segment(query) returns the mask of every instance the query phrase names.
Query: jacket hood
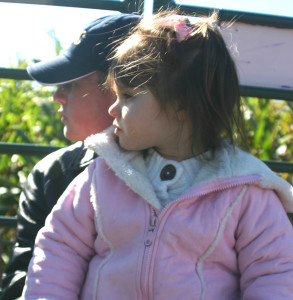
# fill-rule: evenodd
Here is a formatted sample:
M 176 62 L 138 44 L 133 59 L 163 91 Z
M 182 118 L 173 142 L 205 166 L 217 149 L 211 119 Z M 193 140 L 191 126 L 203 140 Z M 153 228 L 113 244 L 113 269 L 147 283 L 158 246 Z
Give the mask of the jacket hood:
M 243 176 L 257 175 L 258 180 L 255 179 L 252 183 L 262 188 L 274 190 L 278 195 L 284 207 L 287 212 L 293 212 L 293 187 L 286 181 L 277 175 L 260 160 L 248 153 L 238 148 L 234 148 L 226 142 L 222 147 L 217 150 L 213 159 L 209 159 L 208 151 L 201 160 L 202 167 L 198 169 L 200 170 L 193 186 L 212 182 L 229 180 Z M 145 162 L 141 151 L 127 151 L 122 149 L 116 141 L 114 130 L 112 126 L 101 133 L 89 136 L 85 141 L 85 146 L 95 151 L 107 164 L 115 173 L 122 180 L 135 192 L 141 196 L 154 207 L 158 209 L 162 208 L 159 200 L 158 200 L 147 174 Z

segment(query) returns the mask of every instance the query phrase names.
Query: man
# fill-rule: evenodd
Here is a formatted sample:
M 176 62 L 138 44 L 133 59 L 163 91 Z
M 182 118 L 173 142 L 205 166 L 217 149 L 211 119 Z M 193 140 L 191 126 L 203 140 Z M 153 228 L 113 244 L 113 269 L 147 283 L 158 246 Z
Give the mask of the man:
M 52 153 L 40 161 L 34 168 L 29 176 L 19 202 L 17 242 L 12 251 L 10 261 L 3 276 L 1 300 L 16 299 L 21 296 L 25 281 L 28 264 L 32 256 L 35 238 L 39 230 L 44 224 L 46 218 L 60 196 L 71 181 L 93 161 L 94 155 L 92 151 L 85 149 L 82 142 L 89 135 L 102 131 L 113 122 L 107 112 L 109 107 L 114 101 L 114 95 L 101 86 L 104 80 L 110 64 L 108 57 L 117 42 L 121 40 L 139 20 L 139 16 L 131 14 L 120 14 L 99 18 L 91 23 L 72 44 L 65 53 L 49 61 L 38 63 L 29 67 L 27 71 L 32 78 L 42 84 L 49 85 L 57 85 L 58 87 L 53 97 L 55 102 L 60 103 L 60 108 L 58 112 L 61 116 L 61 121 L 64 125 L 64 136 L 72 141 L 81 141 Z

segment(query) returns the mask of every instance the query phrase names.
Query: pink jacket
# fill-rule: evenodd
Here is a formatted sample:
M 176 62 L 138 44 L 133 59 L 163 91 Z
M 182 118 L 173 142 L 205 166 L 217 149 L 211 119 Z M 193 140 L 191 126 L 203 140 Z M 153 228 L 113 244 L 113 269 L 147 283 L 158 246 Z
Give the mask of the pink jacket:
M 144 160 L 138 152 L 121 152 L 108 132 L 88 138 L 87 142 L 101 156 L 76 178 L 64 193 L 48 218 L 45 227 L 39 232 L 23 295 L 25 299 L 45 299 L 154 300 L 204 299 L 208 300 L 261 299 L 268 300 L 293 299 L 293 230 L 284 210 L 293 211 L 292 187 L 272 172 L 260 161 L 238 149 L 234 152 L 230 147 L 224 147 L 218 151 L 214 162 L 203 162 L 204 166 L 195 180 L 195 185 L 176 200 L 162 210 L 144 171 Z

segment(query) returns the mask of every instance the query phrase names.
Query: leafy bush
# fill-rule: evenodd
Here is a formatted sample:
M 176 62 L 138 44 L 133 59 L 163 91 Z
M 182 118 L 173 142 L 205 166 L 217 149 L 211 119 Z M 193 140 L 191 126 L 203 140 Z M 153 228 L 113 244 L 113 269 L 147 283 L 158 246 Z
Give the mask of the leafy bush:
M 10 143 L 30 143 L 44 145 L 66 146 L 70 142 L 63 137 L 63 127 L 60 121 L 60 117 L 57 113 L 59 105 L 52 101 L 52 95 L 54 88 L 45 86 L 41 86 L 32 81 L 21 81 L 5 79 L 0 79 L 0 141 Z M 41 157 L 2 154 L 0 161 L 0 215 L 13 216 L 17 214 L 18 200 L 19 196 L 28 175 L 33 167 Z M 6 229 L 0 228 L 3 240 L 2 243 L 3 252 L 2 259 L 5 263 L 8 258 L 7 253 L 9 252 L 8 248 L 15 236 L 14 230 L 7 228 Z M 20 64 L 17 68 L 25 68 L 26 64 Z
M 249 148 L 251 153 L 257 157 L 263 160 L 291 161 L 293 156 L 293 122 L 292 103 L 290 102 L 278 100 L 272 100 L 253 98 L 245 98 L 243 102 L 244 114 L 246 121 Z
M 53 88 L 39 85 L 31 81 L 20 81 L 1 79 L 0 82 L 0 132 L 1 142 L 16 143 L 31 143 L 43 145 L 51 145 L 62 146 L 69 143 L 63 136 L 63 127 L 57 112 L 59 105 L 52 101 Z M 17 188 L 21 189 L 24 181 L 31 169 L 40 158 L 27 156 L 15 155 L 11 156 L 7 155 L 2 155 L 0 165 L 0 182 L 2 187 L 5 186 L 8 190 L 6 194 L 4 191 L 0 194 L 0 213 L 3 213 L 3 200 L 7 198 L 11 201 L 9 207 L 12 203 L 16 204 L 16 198 L 12 195 L 17 194 Z
M 273 160 L 287 162 L 292 162 L 293 154 L 293 104 L 288 101 L 273 100 L 253 98 L 243 98 L 243 108 L 247 131 L 247 141 L 250 153 L 262 160 Z M 293 174 L 285 173 L 278 174 L 293 185 Z M 289 214 L 289 217 L 293 225 L 293 214 Z

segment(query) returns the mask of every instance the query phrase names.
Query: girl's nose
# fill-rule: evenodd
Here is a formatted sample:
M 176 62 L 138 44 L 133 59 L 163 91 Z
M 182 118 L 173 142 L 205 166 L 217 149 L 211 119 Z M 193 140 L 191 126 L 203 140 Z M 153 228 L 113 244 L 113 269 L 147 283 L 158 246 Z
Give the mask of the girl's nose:
M 108 111 L 109 115 L 113 117 L 114 118 L 119 118 L 120 116 L 120 112 L 119 101 L 117 98 L 116 101 L 109 107 Z
M 67 98 L 68 96 L 66 91 L 61 85 L 60 88 L 59 86 L 53 95 L 53 98 L 54 102 L 59 103 L 63 105 L 67 103 Z

